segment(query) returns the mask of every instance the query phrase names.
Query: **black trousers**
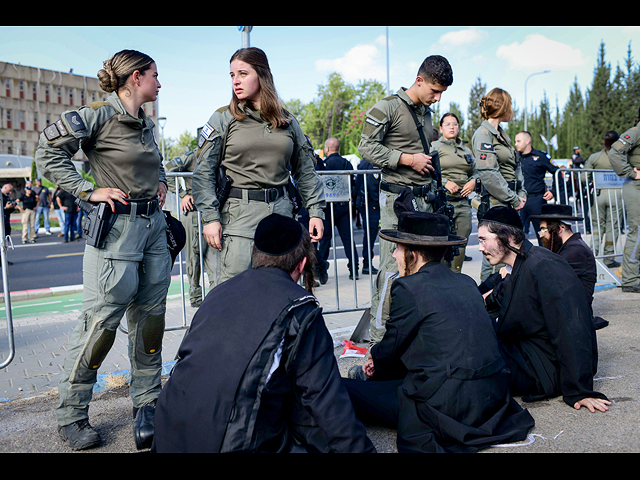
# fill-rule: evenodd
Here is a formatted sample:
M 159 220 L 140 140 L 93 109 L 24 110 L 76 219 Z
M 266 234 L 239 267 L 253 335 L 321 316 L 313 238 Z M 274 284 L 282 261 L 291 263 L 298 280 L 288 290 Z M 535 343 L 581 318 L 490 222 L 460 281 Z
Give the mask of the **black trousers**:
M 399 411 L 398 391 L 404 379 L 383 381 L 369 380 L 365 381 L 342 378 L 342 381 L 350 397 L 357 417 L 364 423 L 379 425 L 391 428 L 397 428 L 398 423 Z

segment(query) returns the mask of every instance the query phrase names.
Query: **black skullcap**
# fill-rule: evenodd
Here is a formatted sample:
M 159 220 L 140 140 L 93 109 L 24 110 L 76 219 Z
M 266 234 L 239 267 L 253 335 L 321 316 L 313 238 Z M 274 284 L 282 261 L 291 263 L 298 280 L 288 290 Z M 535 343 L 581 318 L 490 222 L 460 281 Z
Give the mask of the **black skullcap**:
M 254 242 L 256 249 L 264 254 L 278 256 L 286 254 L 290 252 L 298 246 L 302 240 L 303 232 L 301 224 L 292 218 L 274 213 L 261 220 L 257 227 L 254 236 Z
M 522 222 L 516 210 L 510 207 L 502 206 L 496 206 L 487 211 L 487 213 L 482 217 L 481 221 L 489 221 L 517 228 L 523 230 Z

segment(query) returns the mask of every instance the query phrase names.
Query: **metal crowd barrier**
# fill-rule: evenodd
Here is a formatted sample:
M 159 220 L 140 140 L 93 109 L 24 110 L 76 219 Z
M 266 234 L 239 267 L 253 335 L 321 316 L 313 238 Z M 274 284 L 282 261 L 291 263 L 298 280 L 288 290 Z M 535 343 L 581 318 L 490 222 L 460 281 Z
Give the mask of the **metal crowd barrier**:
M 556 171 L 554 175 L 556 189 L 555 196 L 556 202 L 572 206 L 575 213 L 583 217 L 583 220 L 571 222 L 573 232 L 580 231 L 585 241 L 593 251 L 596 261 L 598 273 L 597 283 L 615 283 L 620 286 L 621 281 L 605 264 L 605 259 L 612 259 L 623 255 L 624 241 L 628 225 L 623 197 L 621 192 L 625 179 L 619 176 L 612 170 L 572 168 L 563 168 Z M 606 196 L 606 202 L 605 219 L 601 218 L 598 202 L 600 195 Z M 604 254 L 607 241 L 607 233 L 611 233 L 614 253 Z
M 351 175 L 363 175 L 380 174 L 379 170 L 347 170 L 343 171 L 317 171 L 325 183 L 325 192 L 329 214 L 331 218 L 333 259 L 333 269 L 331 277 L 335 283 L 335 309 L 330 308 L 323 310 L 323 314 L 330 314 L 360 311 L 365 311 L 370 305 L 362 305 L 358 297 L 358 286 L 355 274 L 352 281 L 354 298 L 354 305 L 346 307 L 340 305 L 340 296 L 337 261 L 338 258 L 334 217 L 334 202 L 349 201 L 352 205 Z M 4 230 L 4 222 L 0 222 L 2 272 L 4 292 L 4 298 L 9 344 L 9 355 L 0 368 L 4 368 L 12 362 L 15 356 L 15 347 L 12 316 L 11 299 L 8 277 L 6 250 L 9 246 L 13 249 L 10 234 L 6 234 Z M 185 255 L 184 249 L 176 259 L 179 267 L 182 309 L 182 324 L 165 327 L 165 331 L 180 330 L 188 328 L 186 308 L 187 294 L 184 283 L 185 273 L 183 267 L 183 262 Z M 203 300 L 208 290 L 205 275 L 203 249 L 205 241 L 202 234 L 202 220 L 201 215 L 198 211 L 198 216 L 200 279 Z M 181 219 L 181 201 L 179 195 L 168 191 L 164 209 L 170 209 L 176 218 Z M 193 176 L 191 172 L 167 172 L 166 177 L 175 179 L 175 192 L 179 191 L 180 179 Z M 370 222 L 367 184 L 365 180 L 364 184 L 365 200 L 365 212 L 361 212 L 364 218 L 363 228 L 369 229 Z M 349 208 L 350 228 L 350 241 L 354 244 L 354 226 L 353 209 Z M 369 292 L 372 297 L 373 291 L 372 259 L 370 259 L 369 280 Z M 118 329 L 128 334 L 127 328 L 123 324 L 126 319 L 126 313 Z M 362 247 L 372 251 L 371 237 L 367 235 L 368 245 Z M 0 208 L 0 218 L 4 218 L 4 204 Z M 352 248 L 352 255 L 351 264 L 355 264 L 354 256 L 355 252 Z M 171 206 L 175 201 L 175 209 Z

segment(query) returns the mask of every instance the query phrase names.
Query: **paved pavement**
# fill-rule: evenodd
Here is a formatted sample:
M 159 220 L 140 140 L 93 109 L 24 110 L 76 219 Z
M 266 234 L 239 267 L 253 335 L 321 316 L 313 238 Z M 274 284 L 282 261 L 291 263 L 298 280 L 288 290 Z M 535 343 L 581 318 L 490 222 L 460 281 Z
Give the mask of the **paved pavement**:
M 594 388 L 609 396 L 613 403 L 609 411 L 592 413 L 584 409 L 577 411 L 565 404 L 559 398 L 522 405 L 530 410 L 537 423 L 528 440 L 519 444 L 487 449 L 483 453 L 603 452 L 639 452 L 640 448 L 637 414 L 640 397 L 640 373 L 637 367 L 640 363 L 640 330 L 637 313 L 640 307 L 640 295 L 622 293 L 619 288 L 604 285 L 599 287 L 594 300 L 594 313 L 610 321 L 610 325 L 598 333 L 600 361 Z M 68 299 L 78 305 L 81 294 L 72 287 L 64 291 L 23 292 L 12 295 L 13 327 L 16 354 L 11 363 L 0 372 L 0 452 L 68 452 L 57 437 L 54 410 L 57 403 L 57 388 L 69 336 L 76 323 L 80 307 L 67 313 L 22 315 L 19 310 L 39 301 Z M 88 453 L 136 452 L 131 433 L 131 405 L 126 384 L 129 367 L 126 332 L 119 332 L 113 348 L 102 365 L 90 412 L 92 422 L 104 439 L 103 446 Z M 343 377 L 351 366 L 362 362 L 360 358 L 340 358 L 344 348 L 341 342 L 350 339 L 370 301 L 369 277 L 362 275 L 356 283 L 347 279 L 346 263 L 338 260 L 338 285 L 333 278 L 315 291 L 325 311 L 325 322 L 334 339 L 336 357 Z M 187 304 L 184 318 L 179 278 L 174 278 L 168 299 L 167 326 L 163 348 L 163 359 L 167 374 L 185 330 L 195 310 Z M 369 435 L 379 452 L 396 452 L 394 430 L 367 426 Z M 475 245 L 466 250 L 473 260 L 464 264 L 463 271 L 478 281 L 481 257 Z M 0 364 L 8 358 L 7 322 L 4 317 L 0 321 Z

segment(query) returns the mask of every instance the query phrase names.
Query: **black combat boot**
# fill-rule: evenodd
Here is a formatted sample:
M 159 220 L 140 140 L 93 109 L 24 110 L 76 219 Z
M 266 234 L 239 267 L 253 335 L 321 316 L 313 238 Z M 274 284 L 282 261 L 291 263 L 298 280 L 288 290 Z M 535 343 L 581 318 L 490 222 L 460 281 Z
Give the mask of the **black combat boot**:
M 101 438 L 97 432 L 89 423 L 87 419 L 83 419 L 66 426 L 59 426 L 58 431 L 60 438 L 68 444 L 71 449 L 75 451 L 88 449 L 96 447 L 101 444 Z

